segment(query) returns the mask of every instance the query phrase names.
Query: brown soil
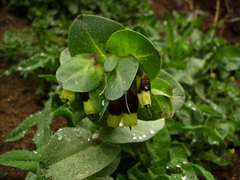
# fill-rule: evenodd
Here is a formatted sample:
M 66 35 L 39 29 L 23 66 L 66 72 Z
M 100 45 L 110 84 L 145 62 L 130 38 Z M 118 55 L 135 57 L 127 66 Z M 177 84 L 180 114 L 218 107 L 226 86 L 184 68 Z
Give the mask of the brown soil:
M 17 73 L 14 73 L 7 77 L 5 76 L 0 78 L 0 154 L 3 154 L 8 151 L 24 149 L 33 150 L 36 148 L 32 139 L 36 131 L 36 127 L 31 128 L 28 132 L 25 137 L 20 140 L 13 142 L 4 142 L 4 138 L 22 122 L 26 118 L 33 113 L 42 109 L 43 108 L 41 98 L 43 97 L 35 94 L 38 86 L 30 77 L 24 78 Z M 205 14 L 206 16 L 203 20 L 204 30 L 206 30 L 214 24 L 214 17 L 216 17 L 216 2 L 219 0 L 200 0 L 202 1 L 194 0 L 151 0 L 155 11 L 159 18 L 163 19 L 162 11 L 166 10 L 171 13 L 174 10 L 181 11 L 185 10 L 189 11 L 193 11 L 200 15 L 201 14 Z M 217 31 L 217 35 L 228 40 L 232 44 L 239 45 L 240 41 L 240 27 L 238 24 L 239 21 L 233 22 L 229 19 L 239 17 L 239 11 L 228 11 L 225 2 L 229 2 L 230 8 L 235 7 L 240 7 L 240 1 L 236 0 L 239 4 L 230 3 L 230 0 L 220 0 L 220 8 L 218 13 L 218 21 L 228 15 L 231 17 L 227 19 Z M 3 32 L 7 29 L 12 28 L 17 28 L 21 29 L 30 28 L 29 22 L 25 18 L 17 16 L 0 7 L 0 42 L 3 36 Z M 214 169 L 212 172 L 217 180 L 240 180 L 240 151 L 238 148 L 235 156 L 235 160 L 233 164 L 224 168 Z M 0 166 L 0 180 L 24 180 L 27 172 L 15 168 L 4 166 Z M 53 124 L 57 124 L 51 128 L 56 131 L 59 127 L 67 125 L 63 118 L 58 117 L 61 121 L 55 119 Z M 5 62 L 0 58 L 0 71 L 4 71 L 12 65 L 10 61 Z

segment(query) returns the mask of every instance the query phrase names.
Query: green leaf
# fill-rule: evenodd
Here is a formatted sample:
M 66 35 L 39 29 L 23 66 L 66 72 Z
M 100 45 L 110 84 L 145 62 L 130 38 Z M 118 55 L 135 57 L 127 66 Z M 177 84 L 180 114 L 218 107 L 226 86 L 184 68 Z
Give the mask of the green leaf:
M 98 54 L 100 59 L 103 61 L 106 57 L 105 52 L 106 43 L 112 33 L 121 29 L 125 28 L 120 24 L 119 23 L 102 17 L 90 15 L 80 15 L 75 19 L 70 28 L 69 35 L 69 49 L 71 56 L 74 56 L 78 54 L 85 53 Z
M 0 163 L 1 165 L 10 166 L 18 168 L 22 170 L 33 171 L 37 171 L 38 166 L 40 158 L 40 156 L 37 151 L 18 150 L 13 150 L 15 151 L 10 151 L 0 156 Z
M 87 92 L 92 90 L 99 86 L 102 82 L 103 78 L 103 69 L 101 65 L 97 63 L 96 65 L 95 60 L 96 57 L 97 59 L 97 56 L 93 54 L 80 54 L 71 58 L 70 61 L 65 62 L 57 71 L 56 73 L 57 79 L 59 83 L 63 88 L 76 92 Z
M 92 145 L 91 133 L 90 131 L 80 127 L 73 128 L 69 128 L 65 128 L 59 129 L 54 135 L 44 150 L 42 154 L 41 163 L 44 166 L 48 166 L 58 162 L 82 150 L 83 149 Z
M 172 87 L 173 91 L 173 95 L 171 101 L 173 105 L 174 109 L 174 113 L 175 112 L 182 107 L 183 104 L 185 100 L 185 93 L 183 88 L 182 87 L 175 78 L 174 78 L 169 74 L 166 72 L 162 70 L 161 71 L 158 77 L 159 78 L 160 78 L 164 80 L 169 83 Z
M 219 47 L 218 47 L 215 53 L 215 57 L 214 58 L 219 61 L 217 62 L 221 67 L 222 68 L 226 69 L 227 71 L 231 71 L 239 69 L 240 65 L 240 49 L 238 47 L 232 46 L 223 45 Z
M 34 140 L 37 146 L 38 151 L 39 150 L 43 150 L 44 148 L 47 144 L 51 138 L 50 123 L 51 125 L 52 119 L 52 100 L 53 96 L 52 96 L 47 100 L 49 101 L 46 101 L 44 110 L 40 112 L 40 118 L 38 124 L 38 128 L 35 135 L 34 136 Z
M 5 139 L 5 141 L 10 142 L 18 140 L 22 138 L 27 133 L 28 129 L 38 123 L 41 118 L 41 111 L 39 112 L 37 112 L 31 115 L 20 124 L 19 124 L 17 128 L 12 131 Z
M 166 118 L 168 118 L 173 117 L 174 113 L 173 105 L 171 101 L 168 97 L 160 96 L 161 95 L 157 95 L 155 96 L 160 106 L 163 113 L 163 117 Z
M 169 152 L 168 152 L 170 147 L 171 141 L 169 133 L 165 125 L 153 138 L 152 141 L 147 141 L 146 144 L 148 149 L 153 157 L 151 164 L 152 165 L 154 164 L 156 167 L 165 166 L 169 160 Z M 161 149 L 161 151 L 158 150 Z
M 212 151 L 204 152 L 202 150 L 202 152 L 195 154 L 201 159 L 207 161 L 211 161 L 218 165 L 223 166 L 227 166 L 227 165 L 231 164 L 232 161 L 231 160 L 227 160 L 219 156 L 214 154 Z
M 101 85 L 92 91 L 89 92 L 89 95 L 92 100 L 94 105 L 98 111 L 99 113 L 103 113 L 106 108 L 105 106 L 109 105 L 108 104 L 108 102 L 105 97 L 103 92 L 104 92 L 105 87 L 105 83 L 103 82 Z
M 215 179 L 211 173 L 206 170 L 201 166 L 196 164 L 190 163 L 195 172 L 203 177 L 207 180 L 215 180 Z
M 93 174 L 101 170 L 109 164 L 114 160 L 121 150 L 119 146 L 114 145 L 110 144 L 103 144 L 105 143 L 94 146 L 90 146 L 80 150 L 77 152 L 69 154 L 69 155 L 60 161 L 57 162 L 47 167 L 43 167 L 43 171 L 46 177 L 49 178 L 51 177 L 52 180 L 56 180 L 77 179 L 82 179 L 92 175 Z M 78 141 L 73 141 L 75 142 L 70 144 L 80 143 L 82 143 Z M 71 146 L 68 147 L 71 149 Z
M 225 142 L 218 133 L 213 130 L 212 128 L 200 125 L 196 125 L 198 126 L 184 126 L 183 125 L 182 130 L 187 131 L 191 131 L 197 133 L 205 134 L 206 135 L 212 139 L 213 139 L 213 140 L 215 144 L 217 143 L 221 143 L 225 144 Z
M 117 65 L 121 59 L 120 57 L 115 55 L 110 55 L 112 56 L 109 56 L 105 59 L 104 64 L 104 70 L 107 72 L 111 72 Z
M 38 77 L 46 79 L 48 81 L 50 81 L 56 83 L 57 81 L 56 76 L 54 75 L 48 74 L 44 74 L 46 75 L 38 75 Z
M 107 87 L 106 85 L 105 95 L 108 100 L 115 100 L 121 97 L 130 87 L 135 77 L 138 70 L 139 64 L 137 60 L 134 57 L 130 56 L 128 57 L 126 57 L 121 60 L 115 70 L 111 72 L 107 79 Z
M 147 108 L 149 109 L 139 107 L 137 113 L 138 113 L 138 117 L 139 119 L 147 121 L 148 120 L 156 120 L 164 117 L 163 110 L 162 110 L 160 105 L 156 97 L 152 94 L 151 95 L 151 104 L 150 108 Z
M 130 131 L 129 127 L 121 126 L 113 129 L 111 128 L 101 128 L 99 131 L 99 135 L 100 133 L 99 139 L 103 140 L 104 142 L 117 143 L 121 144 L 126 143 L 130 143 L 146 141 L 147 140 L 154 136 L 156 133 L 164 127 L 165 121 L 164 119 L 158 119 L 160 120 L 150 121 L 144 121 L 138 120 L 138 123 L 135 127 L 134 125 Z
M 60 64 L 63 65 L 63 64 L 71 59 L 71 56 L 69 51 L 68 48 L 66 49 L 61 52 L 60 59 Z
M 177 46 L 174 44 L 175 40 L 174 31 L 172 23 L 169 16 L 167 12 L 164 12 L 164 16 L 166 20 L 166 36 L 167 34 L 166 38 L 168 45 L 169 43 L 169 47 L 170 47 L 172 52 L 174 52 L 174 48 Z
M 29 172 L 26 177 L 25 180 L 36 180 L 37 179 L 37 175 L 35 173 Z
M 150 80 L 154 79 L 159 73 L 161 68 L 161 58 L 159 53 L 151 41 L 149 41 L 146 37 L 141 34 L 140 33 L 129 30 L 120 30 L 116 32 L 115 32 L 109 39 L 107 43 L 107 51 L 113 54 L 115 54 L 119 56 L 124 57 L 131 55 L 133 55 L 139 62 Z
M 117 168 L 121 159 L 121 153 L 119 153 L 113 161 L 107 166 L 100 171 L 94 174 L 93 176 L 98 177 L 103 177 L 109 175 L 111 175 Z
M 165 96 L 171 98 L 173 94 L 173 89 L 170 84 L 162 79 L 158 78 L 155 78 L 155 79 L 151 81 L 151 92 L 155 95 L 160 95 Z
M 52 116 L 54 117 L 55 116 L 62 116 L 66 117 L 69 121 L 72 121 L 73 113 L 69 108 L 69 107 L 62 106 L 60 107 L 59 107 L 54 111 Z
M 145 180 L 150 178 L 148 174 L 144 173 L 138 169 L 138 166 L 141 164 L 139 163 L 137 164 L 130 169 L 128 171 L 129 178 L 132 180 Z

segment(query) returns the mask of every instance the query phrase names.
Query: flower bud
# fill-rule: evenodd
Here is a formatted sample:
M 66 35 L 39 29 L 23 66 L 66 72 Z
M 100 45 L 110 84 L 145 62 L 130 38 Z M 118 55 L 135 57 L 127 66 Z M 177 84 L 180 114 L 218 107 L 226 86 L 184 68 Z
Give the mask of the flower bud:
M 141 76 L 138 76 L 137 74 L 136 78 L 137 94 L 139 102 L 141 106 L 141 107 L 148 108 L 151 106 L 151 96 L 150 91 L 151 93 L 150 81 L 146 74 L 144 73 L 143 72 Z
M 84 92 L 86 93 L 79 93 L 80 96 L 83 102 L 83 107 L 85 114 L 89 115 L 90 114 L 97 114 L 98 112 L 96 108 L 93 103 L 92 99 L 90 99 L 88 92 Z
M 75 92 L 65 89 L 63 89 L 60 97 L 64 102 L 68 102 L 72 103 L 75 99 Z
M 124 102 L 124 101 L 123 97 L 119 98 L 118 100 L 114 101 L 110 101 L 109 104 L 109 112 L 108 116 L 107 121 L 108 126 L 113 127 L 118 127 L 121 119 L 121 115 L 123 110 Z
M 137 117 L 137 113 L 133 113 L 127 114 L 129 113 L 123 113 L 123 122 L 124 126 L 130 126 L 131 127 L 137 125 L 137 119 L 138 121 Z
M 138 121 L 137 117 L 138 103 L 138 99 L 136 95 L 130 90 L 128 90 L 125 95 L 125 105 L 123 109 L 123 124 L 126 126 L 135 126 L 137 123 L 137 119 Z

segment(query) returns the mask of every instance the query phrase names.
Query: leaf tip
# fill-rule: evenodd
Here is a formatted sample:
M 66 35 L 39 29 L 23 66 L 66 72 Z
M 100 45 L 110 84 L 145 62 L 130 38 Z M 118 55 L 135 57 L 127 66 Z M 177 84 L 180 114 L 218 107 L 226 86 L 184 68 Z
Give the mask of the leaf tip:
M 77 20 L 81 21 L 83 19 L 83 15 L 78 15 L 80 16 L 76 17 L 76 21 Z

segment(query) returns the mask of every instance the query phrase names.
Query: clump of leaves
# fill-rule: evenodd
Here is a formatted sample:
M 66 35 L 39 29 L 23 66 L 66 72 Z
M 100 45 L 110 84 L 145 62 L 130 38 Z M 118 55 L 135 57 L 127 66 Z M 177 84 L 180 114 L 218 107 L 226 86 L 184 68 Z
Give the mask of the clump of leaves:
M 60 60 L 61 65 L 56 74 L 59 85 L 63 88 L 61 98 L 70 102 L 59 107 L 53 105 L 60 99 L 55 94 L 46 102 L 44 110 L 36 113 L 18 126 L 5 140 L 12 141 L 21 138 L 32 125 L 38 124 L 38 129 L 34 139 L 37 145 L 37 150 L 27 159 L 28 163 L 22 165 L 27 151 L 13 151 L 2 155 L 0 160 L 1 164 L 8 165 L 32 171 L 27 178 L 76 179 L 104 177 L 111 178 L 108 176 L 115 171 L 121 159 L 121 144 L 133 143 L 146 141 L 155 135 L 164 127 L 165 119 L 171 117 L 184 103 L 184 92 L 180 84 L 169 74 L 161 70 L 161 61 L 160 54 L 152 43 L 142 34 L 127 29 L 117 22 L 97 16 L 89 15 L 81 15 L 75 19 L 70 28 L 68 48 L 61 53 Z M 63 128 L 52 134 L 49 127 L 53 116 L 57 115 L 63 115 L 67 117 L 72 127 Z M 17 163 L 12 161 L 12 155 L 19 154 Z

